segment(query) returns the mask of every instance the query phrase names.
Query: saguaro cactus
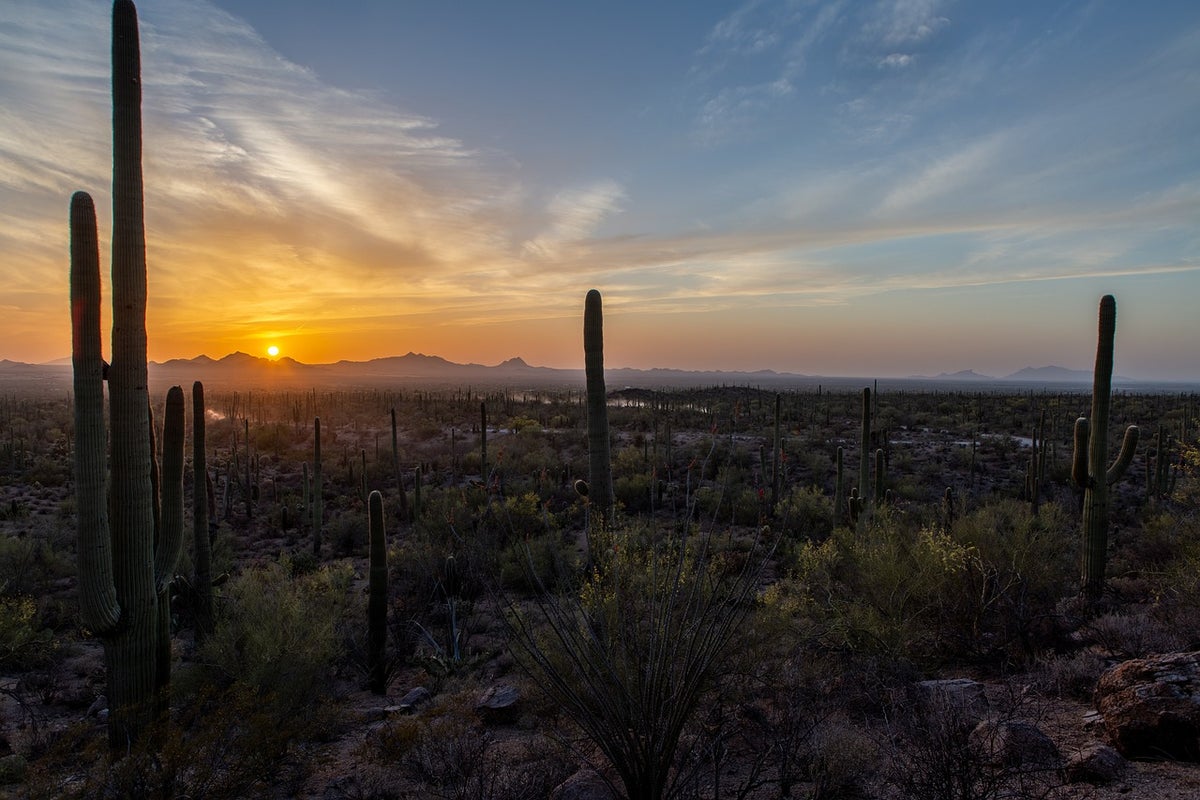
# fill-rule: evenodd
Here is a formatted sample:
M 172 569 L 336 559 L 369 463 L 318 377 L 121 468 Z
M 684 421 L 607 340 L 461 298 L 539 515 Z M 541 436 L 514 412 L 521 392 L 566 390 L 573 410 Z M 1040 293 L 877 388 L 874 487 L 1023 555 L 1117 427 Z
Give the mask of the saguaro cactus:
M 199 380 L 193 383 L 193 535 L 194 587 L 196 600 L 195 615 L 195 641 L 200 645 L 213 628 L 212 607 L 211 543 L 209 531 L 209 508 L 206 449 L 206 412 L 203 385 Z
M 870 443 L 871 421 L 871 390 L 868 386 L 863 388 L 862 393 L 860 458 L 858 493 L 862 506 L 861 511 L 865 511 L 871 495 L 870 478 L 871 460 Z
M 101 359 L 99 258 L 94 205 L 87 193 L 76 193 L 71 200 L 71 293 L 76 429 L 75 466 L 77 487 L 80 597 L 83 621 L 104 642 L 110 712 L 109 737 L 113 750 L 125 749 L 149 723 L 155 711 L 156 661 L 160 655 L 159 596 L 174 568 L 182 531 L 164 531 L 156 554 L 155 499 L 151 478 L 153 458 L 148 408 L 144 202 L 142 166 L 140 58 L 136 9 L 130 0 L 118 0 L 113 5 L 112 74 L 113 120 L 112 348 L 109 372 L 111 449 L 108 459 L 111 471 L 106 498 L 103 392 L 104 368 Z
M 1129 426 L 1125 432 L 1120 452 L 1112 466 L 1106 466 L 1108 449 L 1107 430 L 1109 421 L 1115 328 L 1115 299 L 1107 294 L 1099 303 L 1099 328 L 1090 420 L 1081 416 L 1075 423 L 1072 479 L 1084 492 L 1083 517 L 1082 578 L 1083 590 L 1091 598 L 1099 597 L 1103 591 L 1108 527 L 1109 487 L 1123 475 L 1133 458 L 1139 432 L 1136 426 Z
M 381 695 L 386 693 L 386 674 L 385 653 L 386 649 L 388 577 L 387 548 L 384 527 L 382 494 L 378 491 L 371 491 L 368 502 L 369 532 L 369 557 L 368 620 L 368 662 L 370 691 Z
M 602 300 L 599 291 L 592 289 L 586 294 L 584 320 L 584 338 L 589 456 L 589 475 L 588 490 L 589 504 L 601 516 L 601 525 L 606 525 L 612 521 L 614 497 L 611 468 L 610 441 L 604 374 Z

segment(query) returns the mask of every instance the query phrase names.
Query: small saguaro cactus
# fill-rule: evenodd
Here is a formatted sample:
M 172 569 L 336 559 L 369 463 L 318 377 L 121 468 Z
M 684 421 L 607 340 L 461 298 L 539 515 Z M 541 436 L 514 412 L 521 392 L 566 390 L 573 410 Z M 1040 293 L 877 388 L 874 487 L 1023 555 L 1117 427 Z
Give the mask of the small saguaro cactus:
M 860 458 L 858 493 L 862 505 L 860 510 L 865 512 L 871 495 L 870 479 L 871 459 L 870 444 L 871 422 L 871 390 L 868 386 L 863 388 L 862 395 Z
M 487 427 L 488 423 L 486 401 L 480 401 L 480 459 L 481 479 L 485 486 L 489 484 L 489 478 L 487 460 Z
M 1120 452 L 1112 466 L 1107 466 L 1108 447 L 1107 434 L 1110 410 L 1115 324 L 1115 299 L 1106 294 L 1099 303 L 1099 328 L 1090 420 L 1081 416 L 1075 423 L 1072 480 L 1084 491 L 1083 512 L 1082 583 L 1085 594 L 1094 599 L 1103 593 L 1108 527 L 1109 487 L 1122 476 L 1133 459 L 1139 432 L 1137 426 L 1130 425 L 1125 432 Z
M 584 338 L 589 456 L 588 496 L 590 505 L 600 517 L 600 524 L 606 527 L 612 520 L 614 499 L 611 465 L 609 427 L 604 373 L 602 301 L 599 291 L 592 289 L 586 294 L 584 320 Z
M 386 668 L 385 653 L 386 649 L 388 577 L 387 548 L 384 527 L 382 494 L 377 490 L 370 493 L 368 501 L 369 533 L 369 559 L 368 618 L 368 659 L 369 685 L 372 692 L 381 695 L 386 693 Z

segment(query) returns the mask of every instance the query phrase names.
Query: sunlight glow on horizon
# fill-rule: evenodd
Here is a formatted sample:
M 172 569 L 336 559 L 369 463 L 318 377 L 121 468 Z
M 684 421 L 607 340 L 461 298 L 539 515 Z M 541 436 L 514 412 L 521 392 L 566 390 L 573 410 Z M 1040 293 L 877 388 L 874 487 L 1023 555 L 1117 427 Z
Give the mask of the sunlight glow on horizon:
M 662 20 L 620 1 L 601 14 L 581 7 L 511 8 L 504 37 L 482 35 L 500 10 L 468 1 L 467 14 L 364 0 L 361 17 L 296 2 L 284 25 L 278 0 L 161 0 L 141 4 L 150 346 L 153 361 L 248 350 L 313 364 L 420 353 L 490 365 L 518 356 L 537 366 L 580 367 L 583 294 L 594 286 L 604 295 L 607 365 L 889 376 L 958 371 L 1006 374 L 1027 366 L 1091 367 L 1097 298 L 1111 292 L 1118 301 L 1117 372 L 1127 376 L 1200 380 L 1200 326 L 1194 311 L 1200 277 L 1200 98 L 1188 89 L 1200 73 L 1200 6 L 1154 15 L 1115 5 L 1089 11 L 1056 3 L 986 7 L 935 0 L 794 8 L 772 0 L 723 9 L 682 3 Z M 107 8 L 93 0 L 10 0 L 0 39 L 0 206 L 0 358 L 44 363 L 69 353 L 66 208 L 71 191 L 85 187 L 96 197 L 103 274 L 111 235 Z M 578 31 L 569 53 L 546 30 Z M 629 53 L 619 70 L 610 53 Z

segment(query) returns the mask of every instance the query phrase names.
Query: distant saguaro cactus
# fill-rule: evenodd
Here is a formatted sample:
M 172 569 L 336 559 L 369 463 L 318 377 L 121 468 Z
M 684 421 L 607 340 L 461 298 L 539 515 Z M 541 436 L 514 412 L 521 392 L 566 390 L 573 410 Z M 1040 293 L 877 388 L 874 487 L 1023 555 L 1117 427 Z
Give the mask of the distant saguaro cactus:
M 585 297 L 584 338 L 589 458 L 588 496 L 590 505 L 601 516 L 601 525 L 606 526 L 612 521 L 614 498 L 611 465 L 610 440 L 604 372 L 602 302 L 600 292 L 592 288 Z
M 871 390 L 868 386 L 863 388 L 862 393 L 860 460 L 858 492 L 860 503 L 860 514 L 866 512 L 871 495 L 870 475 L 871 465 L 870 439 L 871 427 Z
M 1109 499 L 1108 488 L 1123 475 L 1133 458 L 1140 429 L 1132 425 L 1126 429 L 1119 455 L 1111 466 L 1106 466 L 1108 453 L 1107 430 L 1109 423 L 1115 330 L 1115 299 L 1106 294 L 1099 303 L 1099 327 L 1090 420 L 1081 416 L 1075 423 L 1072 479 L 1084 492 L 1083 516 L 1082 579 L 1083 589 L 1088 597 L 1097 598 L 1103 593 L 1107 544 Z
M 109 705 L 109 742 L 114 752 L 123 750 L 143 732 L 156 712 L 155 693 L 165 679 L 157 665 L 162 653 L 160 599 L 172 576 L 182 535 L 181 485 L 177 520 L 173 487 L 168 490 L 169 519 L 156 553 L 155 507 L 157 502 L 152 481 L 153 456 L 149 415 L 146 324 L 147 289 L 142 164 L 140 53 L 136 9 L 130 0 L 117 0 L 113 5 L 112 74 L 113 119 L 112 362 L 108 370 L 110 442 L 108 481 L 105 476 L 106 440 L 103 407 L 104 366 L 101 359 L 99 254 L 94 203 L 88 194 L 79 191 L 71 199 L 71 296 L 76 429 L 75 466 L 81 611 L 84 622 L 104 642 Z M 176 387 L 180 420 L 178 434 L 168 419 L 170 449 L 178 438 L 180 476 L 182 467 L 182 391 Z M 174 484 L 175 455 L 171 452 L 165 484 Z M 175 415 L 176 399 L 169 399 L 168 417 Z

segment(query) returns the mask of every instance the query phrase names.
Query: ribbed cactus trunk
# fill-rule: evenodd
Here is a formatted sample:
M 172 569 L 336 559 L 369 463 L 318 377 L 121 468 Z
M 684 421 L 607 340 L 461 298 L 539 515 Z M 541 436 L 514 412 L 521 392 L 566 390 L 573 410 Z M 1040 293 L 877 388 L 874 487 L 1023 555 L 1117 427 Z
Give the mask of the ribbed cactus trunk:
M 152 718 L 156 659 L 157 595 L 154 577 L 154 500 L 151 483 L 151 453 L 148 407 L 147 339 L 145 322 L 147 298 L 142 157 L 140 54 L 136 10 L 130 0 L 116 0 L 113 9 L 112 71 L 113 124 L 112 345 L 109 375 L 110 397 L 111 530 L 113 539 L 113 575 L 122 618 L 121 625 L 106 647 L 111 744 L 118 749 L 136 737 Z
M 184 455 L 184 395 L 181 387 L 173 386 L 168 390 L 164 418 L 160 489 L 161 504 L 160 527 L 155 547 L 155 565 L 154 569 L 158 611 L 158 625 L 155 682 L 157 714 L 164 714 L 168 708 L 168 693 L 172 660 L 170 630 L 170 587 L 182 548 L 184 526 L 183 489 Z
M 386 693 L 386 652 L 388 575 L 387 552 L 383 514 L 383 499 L 380 491 L 371 491 L 368 502 L 369 533 L 368 642 L 368 661 L 369 685 L 372 692 L 382 695 Z
M 129 0 L 117 0 L 113 7 L 112 72 L 113 124 L 112 346 L 109 379 L 110 436 L 108 497 L 105 493 L 104 466 L 103 372 L 99 329 L 99 261 L 94 206 L 86 194 L 76 193 L 71 204 L 71 293 L 76 401 L 76 470 L 79 537 L 79 567 L 82 619 L 105 644 L 110 745 L 116 752 L 126 749 L 149 724 L 155 712 L 156 662 L 160 655 L 158 589 L 170 575 L 156 574 L 155 568 L 173 567 L 167 541 L 155 552 L 155 496 L 152 481 L 152 452 L 147 381 L 146 272 L 142 168 L 140 59 L 136 10 Z
M 195 642 L 199 646 L 213 629 L 212 604 L 211 544 L 209 533 L 209 506 L 206 453 L 206 410 L 203 386 L 199 380 L 193 383 L 193 547 L 195 606 Z
M 586 294 L 584 320 L 584 339 L 589 456 L 589 480 L 588 489 L 589 505 L 600 518 L 600 526 L 606 526 L 612 521 L 614 497 L 611 469 L 610 440 L 604 372 L 602 302 L 600 293 L 593 288 Z
M 1109 486 L 1121 477 L 1131 463 L 1138 438 L 1138 427 L 1131 426 L 1126 430 L 1121 449 L 1113 465 L 1106 468 L 1108 451 L 1107 430 L 1109 423 L 1115 330 L 1115 300 L 1110 294 L 1101 299 L 1099 307 L 1099 327 L 1090 421 L 1083 417 L 1076 421 L 1073 478 L 1078 486 L 1084 489 L 1082 529 L 1083 534 L 1082 581 L 1084 594 L 1094 599 L 1102 595 L 1105 576 L 1109 507 Z

